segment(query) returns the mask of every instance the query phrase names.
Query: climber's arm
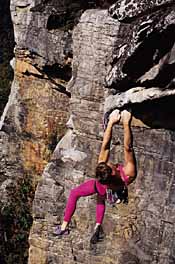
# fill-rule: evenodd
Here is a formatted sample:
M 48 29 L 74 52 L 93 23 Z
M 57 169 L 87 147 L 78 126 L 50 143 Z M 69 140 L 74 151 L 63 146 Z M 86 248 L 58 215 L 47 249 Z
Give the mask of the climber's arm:
M 109 158 L 110 150 L 110 146 L 112 135 L 112 131 L 113 125 L 119 121 L 120 119 L 120 114 L 118 113 L 119 114 L 111 115 L 106 129 L 104 133 L 103 140 L 99 156 L 98 161 L 98 163 L 103 162 L 107 162 Z
M 129 184 L 133 182 L 136 177 L 136 164 L 134 152 L 133 147 L 133 139 L 130 125 L 132 117 L 130 113 L 125 110 L 125 111 L 122 112 L 123 125 L 124 131 L 124 161 L 125 159 L 124 170 L 125 174 L 129 177 Z
M 112 134 L 112 131 L 113 123 L 109 121 L 103 137 L 103 140 L 99 156 L 98 161 L 98 163 L 103 162 L 107 162 L 109 157 L 110 150 L 110 146 Z

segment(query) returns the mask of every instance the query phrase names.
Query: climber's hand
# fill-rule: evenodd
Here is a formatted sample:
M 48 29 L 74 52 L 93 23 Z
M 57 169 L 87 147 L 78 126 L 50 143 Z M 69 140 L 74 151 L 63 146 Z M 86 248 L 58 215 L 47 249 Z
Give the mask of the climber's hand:
M 122 120 L 124 125 L 125 124 L 129 124 L 132 118 L 132 114 L 128 111 L 127 110 L 123 110 L 121 114 Z
M 117 110 L 119 109 L 115 110 L 110 114 L 109 118 L 109 122 L 113 124 L 118 123 L 120 121 L 121 115 L 119 110 Z

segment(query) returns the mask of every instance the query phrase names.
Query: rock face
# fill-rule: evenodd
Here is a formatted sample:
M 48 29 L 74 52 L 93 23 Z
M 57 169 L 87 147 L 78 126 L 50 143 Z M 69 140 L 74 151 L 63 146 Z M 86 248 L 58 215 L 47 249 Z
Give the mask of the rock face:
M 42 1 L 28 0 L 24 1 L 12 0 L 11 11 L 15 34 L 16 48 L 15 46 L 14 78 L 9 99 L 1 118 L 0 147 L 2 151 L 1 160 L 1 200 L 3 205 L 11 198 L 7 196 L 7 187 L 19 177 L 25 177 L 26 173 L 31 176 L 32 181 L 36 183 L 42 173 L 42 178 L 37 186 L 33 203 L 33 222 L 29 239 L 29 264 L 85 263 L 137 263 L 170 264 L 175 262 L 174 242 L 174 205 L 175 201 L 174 178 L 174 150 L 175 146 L 174 125 L 174 101 L 175 97 L 174 80 L 174 66 L 175 56 L 174 52 L 175 10 L 174 1 L 125 1 L 56 1 L 52 0 Z M 133 132 L 138 171 L 137 179 L 129 188 L 129 205 L 121 204 L 115 207 L 107 207 L 104 223 L 105 240 L 92 247 L 88 244 L 95 222 L 95 210 L 96 196 L 78 200 L 77 209 L 71 223 L 71 231 L 70 236 L 60 240 L 52 234 L 56 224 L 62 220 L 65 205 L 70 189 L 87 179 L 93 177 L 103 135 L 103 116 L 116 108 L 122 109 L 129 106 L 133 109 Z M 123 127 L 119 125 L 114 127 L 111 154 L 111 161 L 123 163 Z
M 46 164 L 57 143 L 64 134 L 66 124 L 68 117 L 68 107 L 70 95 L 66 90 L 65 86 L 71 75 L 71 71 L 69 54 L 65 56 L 61 47 L 59 51 L 59 57 L 52 62 L 52 58 L 44 57 L 46 53 L 45 50 L 50 49 L 55 50 L 49 44 L 45 41 L 37 54 L 32 41 L 34 37 L 34 32 L 40 32 L 40 26 L 44 27 L 42 23 L 36 24 L 32 31 L 33 37 L 29 34 L 31 30 L 30 24 L 35 17 L 39 22 L 40 12 L 35 16 L 31 13 L 30 9 L 33 5 L 32 1 L 11 1 L 11 13 L 15 34 L 15 57 L 11 62 L 14 72 L 14 77 L 8 102 L 3 110 L 0 122 L 0 169 L 1 173 L 0 180 L 0 193 L 1 203 L 0 220 L 2 237 L 0 236 L 4 259 L 4 263 L 13 263 L 16 261 L 19 263 L 26 263 L 27 254 L 25 250 L 28 246 L 27 241 L 27 235 L 32 221 L 28 221 L 28 217 L 22 208 L 24 204 L 15 202 L 13 195 L 18 192 L 19 182 L 22 184 L 26 177 L 30 179 L 30 186 L 25 186 L 21 189 L 22 195 L 28 194 L 33 187 L 33 192 Z M 30 211 L 31 201 L 26 201 L 25 207 Z M 62 46 L 67 43 L 63 35 Z M 10 2 L 8 1 L 8 7 L 10 11 Z M 3 26 L 8 32 L 8 27 Z M 14 31 L 12 26 L 10 33 Z M 55 42 L 58 41 L 55 34 Z M 54 31 L 52 35 L 54 40 Z M 65 35 L 69 33 L 65 32 Z
M 147 1 L 122 1 L 121 5 L 118 3 L 110 8 L 109 12 L 114 18 L 118 18 L 121 22 L 125 23 L 126 30 L 119 35 L 117 44 L 118 48 L 111 64 L 111 67 L 106 78 L 106 85 L 111 88 L 113 88 L 112 95 L 108 98 L 107 98 L 105 110 L 109 111 L 117 105 L 119 107 L 131 103 L 136 103 L 157 98 L 164 97 L 165 95 L 173 95 L 174 79 L 174 75 L 172 74 L 174 66 L 174 29 L 175 31 L 174 20 L 175 15 L 172 6 L 172 1 L 150 1 L 149 5 Z M 121 96 L 114 96 L 115 93 L 122 93 Z M 130 35 L 127 29 L 130 25 Z
M 36 191 L 33 209 L 34 221 L 30 236 L 30 246 L 29 263 L 36 264 L 40 255 L 40 263 L 112 263 L 174 263 L 174 249 L 173 244 L 174 232 L 173 185 L 174 177 L 173 173 L 174 147 L 173 103 L 174 99 L 173 76 L 164 83 L 160 76 L 167 76 L 163 70 L 173 68 L 174 54 L 174 34 L 166 46 L 164 37 L 174 30 L 174 6 L 168 5 L 156 9 L 151 13 L 140 11 L 139 17 L 130 22 L 124 23 L 110 16 L 112 10 L 90 10 L 83 13 L 79 22 L 73 32 L 73 65 L 72 78 L 67 87 L 71 94 L 70 107 L 70 118 L 66 134 L 56 147 L 51 162 L 47 165 Z M 60 240 L 53 235 L 55 225 L 61 221 L 64 210 L 65 203 L 71 188 L 89 177 L 93 177 L 103 133 L 102 126 L 103 114 L 117 108 L 122 108 L 129 105 L 133 110 L 135 118 L 133 125 L 140 125 L 137 119 L 143 120 L 142 127 L 133 127 L 138 173 L 136 181 L 129 189 L 129 204 L 107 209 L 104 221 L 105 240 L 90 249 L 89 241 L 95 221 L 95 197 L 86 198 L 79 200 L 76 212 L 71 223 L 71 233 L 69 237 Z M 121 125 L 115 128 L 111 158 L 114 161 L 123 162 L 123 133 Z M 158 38 L 156 43 L 152 46 L 154 38 Z M 124 7 L 124 1 L 120 1 L 120 5 Z

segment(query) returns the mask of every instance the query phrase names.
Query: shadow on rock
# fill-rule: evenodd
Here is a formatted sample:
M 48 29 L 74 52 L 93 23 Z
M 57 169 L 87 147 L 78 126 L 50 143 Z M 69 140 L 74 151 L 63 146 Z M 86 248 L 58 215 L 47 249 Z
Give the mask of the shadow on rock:
M 142 103 L 134 104 L 132 105 L 132 109 L 133 115 L 137 118 L 141 120 L 147 125 L 152 128 L 162 128 L 171 130 L 172 132 L 175 131 L 175 122 L 174 124 L 175 109 L 174 104 L 175 100 L 175 96 L 166 96 L 166 97 L 158 99 L 147 101 Z

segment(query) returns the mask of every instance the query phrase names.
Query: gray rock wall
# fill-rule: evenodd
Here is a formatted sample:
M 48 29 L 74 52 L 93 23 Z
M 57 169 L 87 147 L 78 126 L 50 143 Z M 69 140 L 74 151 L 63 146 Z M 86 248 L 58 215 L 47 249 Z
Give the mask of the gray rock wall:
M 15 74 L 10 96 L 0 121 L 0 156 L 1 172 L 0 183 L 2 208 L 11 198 L 6 190 L 19 178 L 25 178 L 27 173 L 35 185 L 39 181 L 33 203 L 33 223 L 29 237 L 29 264 L 63 263 L 120 263 L 149 263 L 169 264 L 174 263 L 175 255 L 173 243 L 174 237 L 174 128 L 174 48 L 175 13 L 173 1 L 103 1 L 38 1 L 28 0 L 24 1 L 12 0 L 11 5 L 11 12 L 15 34 L 15 58 L 13 65 Z M 103 117 L 105 113 L 109 114 L 115 108 L 123 109 L 128 106 L 132 108 L 134 117 L 132 123 L 138 170 L 137 180 L 129 187 L 129 205 L 121 204 L 113 208 L 107 207 L 104 222 L 105 240 L 91 248 L 89 242 L 95 222 L 95 209 L 96 197 L 83 198 L 78 203 L 77 210 L 72 220 L 70 237 L 60 240 L 53 235 L 55 225 L 61 221 L 70 188 L 93 176 L 103 136 Z M 123 135 L 122 124 L 114 127 L 111 155 L 111 161 L 123 162 Z M 0 233 L 1 247 L 4 251 L 6 242 L 9 246 L 10 238 L 4 232 L 2 224 Z M 25 263 L 28 256 L 22 247 L 18 263 Z M 13 252 L 11 251 L 13 264 Z
M 56 147 L 51 162 L 47 165 L 36 191 L 33 208 L 34 221 L 30 236 L 30 246 L 29 263 L 35 263 L 40 255 L 40 263 L 153 263 L 174 263 L 174 249 L 173 245 L 174 233 L 173 207 L 174 195 L 173 187 L 174 175 L 174 133 L 173 116 L 174 88 L 167 89 L 156 86 L 144 87 L 137 84 L 138 80 L 126 75 L 129 80 L 134 83 L 133 88 L 126 86 L 123 92 L 120 85 L 117 91 L 114 84 L 120 76 L 117 71 L 119 68 L 122 73 L 122 68 L 130 59 L 131 67 L 135 63 L 133 54 L 139 50 L 139 46 L 130 46 L 134 41 L 140 21 L 124 24 L 109 16 L 107 10 L 89 10 L 82 15 L 80 21 L 74 29 L 73 34 L 73 63 L 72 78 L 66 88 L 71 92 L 70 109 L 70 118 L 66 134 Z M 79 200 L 76 212 L 72 220 L 70 236 L 60 240 L 53 235 L 55 225 L 61 222 L 67 197 L 71 188 L 82 182 L 90 177 L 94 177 L 94 172 L 103 134 L 102 121 L 104 113 L 115 108 L 123 108 L 129 104 L 132 108 L 134 113 L 133 129 L 134 141 L 138 170 L 137 180 L 129 188 L 129 205 L 119 205 L 114 208 L 107 207 L 104 223 L 106 239 L 92 248 L 89 243 L 95 221 L 95 197 L 83 198 Z M 123 133 L 122 126 L 115 127 L 112 148 L 111 160 L 119 162 L 123 161 Z M 159 73 L 160 69 L 165 62 L 160 58 L 156 63 L 152 62 L 149 68 L 145 68 L 141 80 L 153 79 Z M 114 72 L 111 90 L 105 88 L 109 72 Z M 152 48 L 147 45 L 142 56 L 142 64 L 146 63 L 147 49 Z M 172 45 L 164 54 L 168 60 L 166 64 L 170 63 L 168 53 L 173 54 Z M 141 43 L 146 46 L 147 36 Z M 127 50 L 124 55 L 124 43 Z M 173 13 L 173 9 L 166 12 Z M 152 59 L 156 55 L 152 53 Z M 142 120 L 141 124 L 137 119 Z M 161 27 L 160 34 L 163 30 Z

